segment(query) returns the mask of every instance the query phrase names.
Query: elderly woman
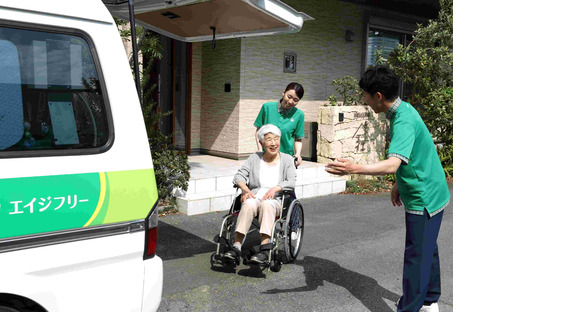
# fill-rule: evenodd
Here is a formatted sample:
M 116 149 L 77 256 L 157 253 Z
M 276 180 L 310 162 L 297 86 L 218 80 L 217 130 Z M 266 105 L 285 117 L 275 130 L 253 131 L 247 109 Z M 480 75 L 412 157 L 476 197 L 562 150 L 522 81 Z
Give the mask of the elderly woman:
M 281 197 L 282 190 L 294 190 L 296 173 L 293 157 L 287 154 L 280 153 L 280 140 L 281 132 L 279 128 L 271 124 L 267 124 L 258 129 L 258 138 L 265 151 L 253 154 L 249 157 L 235 175 L 233 182 L 238 185 L 242 192 L 241 197 L 242 207 L 238 216 L 233 248 L 224 254 L 224 257 L 238 261 L 241 254 L 241 244 L 251 225 L 253 219 L 258 216 L 260 224 L 261 245 L 267 244 L 270 240 L 272 227 L 282 208 Z M 268 259 L 267 253 L 263 251 L 250 257 L 250 262 L 261 264 Z

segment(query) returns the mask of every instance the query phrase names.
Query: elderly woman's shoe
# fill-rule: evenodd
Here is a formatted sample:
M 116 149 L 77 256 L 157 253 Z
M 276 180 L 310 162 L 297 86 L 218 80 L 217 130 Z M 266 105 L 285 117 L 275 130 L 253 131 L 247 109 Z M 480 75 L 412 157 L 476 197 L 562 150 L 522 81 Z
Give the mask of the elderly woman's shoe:
M 234 261 L 239 261 L 241 253 L 241 249 L 240 251 L 237 247 L 233 247 L 233 248 L 226 252 L 223 257 Z
M 253 255 L 250 259 L 250 261 L 251 263 L 262 264 L 266 263 L 267 259 L 268 261 L 268 256 L 267 251 L 263 251 Z

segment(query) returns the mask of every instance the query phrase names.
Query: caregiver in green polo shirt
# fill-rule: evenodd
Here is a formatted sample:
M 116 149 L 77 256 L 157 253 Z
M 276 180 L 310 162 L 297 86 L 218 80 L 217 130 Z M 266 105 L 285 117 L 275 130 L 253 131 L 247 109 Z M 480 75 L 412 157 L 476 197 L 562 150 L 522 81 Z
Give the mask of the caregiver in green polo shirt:
M 406 213 L 405 221 L 406 231 L 403 278 L 403 295 L 397 303 L 397 311 L 429 311 L 438 312 L 438 300 L 441 294 L 439 261 L 437 240 L 444 209 L 450 201 L 450 195 L 444 171 L 441 164 L 432 138 L 421 117 L 411 104 L 403 101 L 398 97 L 399 79 L 390 69 L 384 66 L 376 66 L 368 69 L 364 74 L 359 83 L 364 92 L 364 101 L 377 113 L 383 112 L 390 121 L 391 129 L 391 139 L 386 160 L 372 164 L 355 164 L 345 159 L 339 159 L 327 165 L 326 170 L 330 173 L 342 175 L 348 174 L 382 175 L 396 173 L 396 182 L 391 193 L 391 202 L 396 206 L 404 205 Z
M 256 143 L 259 151 L 261 148 L 257 135 L 258 130 L 265 124 L 271 124 L 275 125 L 281 130 L 280 145 L 280 152 L 295 156 L 297 158 L 296 165 L 299 166 L 302 161 L 301 153 L 302 145 L 302 140 L 304 137 L 304 113 L 296 107 L 298 103 L 304 94 L 304 88 L 298 82 L 291 82 L 286 88 L 283 93 L 282 99 L 276 102 L 268 102 L 262 105 L 261 109 L 254 123 L 256 127 Z

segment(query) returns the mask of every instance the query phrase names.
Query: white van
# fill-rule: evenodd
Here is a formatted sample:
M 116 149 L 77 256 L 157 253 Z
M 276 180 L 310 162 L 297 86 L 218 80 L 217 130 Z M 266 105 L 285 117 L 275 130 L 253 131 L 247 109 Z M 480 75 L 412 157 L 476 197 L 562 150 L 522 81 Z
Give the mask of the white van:
M 110 13 L 100 0 L 23 1 L 19 0 L 3 0 L 0 6 L 0 311 L 156 311 L 160 303 L 163 278 L 162 261 L 155 253 L 157 237 L 157 192 L 153 167 L 139 100 L 124 48 Z

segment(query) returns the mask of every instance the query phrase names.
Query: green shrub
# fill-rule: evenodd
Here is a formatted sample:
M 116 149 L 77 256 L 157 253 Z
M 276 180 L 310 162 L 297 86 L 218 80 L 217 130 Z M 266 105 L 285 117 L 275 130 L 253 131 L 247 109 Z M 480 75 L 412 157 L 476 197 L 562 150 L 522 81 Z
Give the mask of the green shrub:
M 157 111 L 157 104 L 153 99 L 152 95 L 156 90 L 156 84 L 149 84 L 149 75 L 145 75 L 142 81 L 143 99 L 144 104 L 142 110 L 149 140 L 155 175 L 157 184 L 158 194 L 160 202 L 174 208 L 178 205 L 176 199 L 173 195 L 177 188 L 187 191 L 189 178 L 190 178 L 188 158 L 184 151 L 177 150 L 173 144 L 171 135 L 167 136 L 163 134 L 159 131 L 157 126 L 159 121 L 163 118 L 171 115 L 171 111 L 161 113 Z M 144 68 L 144 72 L 149 72 L 152 62 L 152 60 Z
M 406 87 L 411 87 L 411 93 L 402 99 L 413 105 L 421 115 L 435 142 L 438 147 L 440 159 L 447 175 L 452 177 L 453 169 L 453 0 L 440 0 L 441 9 L 437 20 L 432 20 L 425 26 L 419 25 L 410 44 L 406 47 L 399 45 L 386 59 L 378 56 L 378 64 L 388 64 L 403 81 Z
M 372 194 L 384 192 L 389 191 L 393 185 L 393 181 L 390 180 L 385 177 L 374 177 L 370 179 L 359 178 L 347 181 L 346 182 L 346 190 L 343 192 L 346 194 Z M 393 174 L 388 176 L 393 176 Z
M 361 104 L 362 96 L 362 91 L 358 85 L 358 80 L 351 76 L 345 76 L 333 80 L 332 84 L 335 88 L 335 91 L 341 96 L 342 102 L 340 103 L 335 95 L 330 95 L 328 99 L 327 98 L 328 104 L 325 106 L 338 106 L 342 105 L 346 106 L 359 105 Z
M 172 142 L 172 135 L 165 135 L 158 130 L 158 124 L 161 119 L 171 115 L 172 111 L 164 112 L 157 111 L 158 106 L 153 97 L 158 85 L 150 83 L 150 72 L 154 59 L 162 59 L 162 47 L 158 37 L 154 34 L 141 27 L 136 27 L 138 49 L 149 62 L 143 66 L 143 72 L 141 73 L 142 105 L 142 110 L 150 147 L 160 204 L 170 206 L 162 211 L 166 213 L 176 212 L 177 202 L 173 194 L 177 187 L 187 192 L 190 175 L 187 155 L 182 151 L 176 149 Z M 125 40 L 129 40 L 130 36 L 130 30 L 122 27 L 128 23 L 119 19 L 115 19 L 121 36 Z

